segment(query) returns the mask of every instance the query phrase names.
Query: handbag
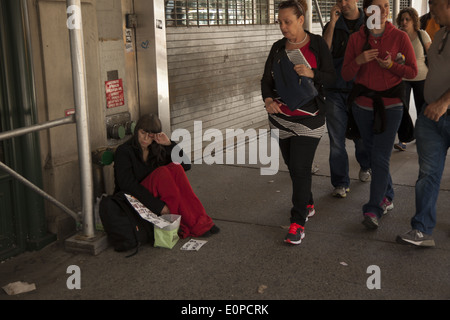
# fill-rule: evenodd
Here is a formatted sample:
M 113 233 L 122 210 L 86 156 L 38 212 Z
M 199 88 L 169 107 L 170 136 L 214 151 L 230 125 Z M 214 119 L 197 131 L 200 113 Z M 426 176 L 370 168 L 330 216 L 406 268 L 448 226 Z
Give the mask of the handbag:
M 161 218 L 171 223 L 167 227 L 160 228 L 155 225 L 154 228 L 154 246 L 157 247 L 172 249 L 178 241 L 179 239 L 178 231 L 180 226 L 181 216 L 173 214 L 168 214 L 170 215 L 165 215 L 161 216 Z
M 283 101 L 292 112 L 300 108 L 318 96 L 318 92 L 314 84 L 314 81 L 310 78 L 298 75 L 294 69 L 294 64 L 289 59 L 284 50 L 279 57 L 274 59 L 274 63 L 272 65 L 272 74 L 277 92 Z
M 422 38 L 421 32 L 420 30 L 418 31 L 417 32 L 418 37 L 423 49 L 425 59 L 425 63 L 428 68 L 428 60 L 426 46 L 425 48 L 424 42 Z

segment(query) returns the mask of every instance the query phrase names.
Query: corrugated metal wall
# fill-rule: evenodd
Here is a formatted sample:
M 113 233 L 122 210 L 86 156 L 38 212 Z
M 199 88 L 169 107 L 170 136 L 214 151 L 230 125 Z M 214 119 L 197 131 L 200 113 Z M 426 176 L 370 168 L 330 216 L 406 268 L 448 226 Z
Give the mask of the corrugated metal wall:
M 261 96 L 260 85 L 264 64 L 272 44 L 282 36 L 277 25 L 260 25 L 250 26 L 241 26 L 189 28 L 167 28 L 167 39 L 170 97 L 172 129 L 182 128 L 193 132 L 194 121 L 202 121 L 203 129 L 214 128 L 219 130 L 267 126 L 267 116 Z

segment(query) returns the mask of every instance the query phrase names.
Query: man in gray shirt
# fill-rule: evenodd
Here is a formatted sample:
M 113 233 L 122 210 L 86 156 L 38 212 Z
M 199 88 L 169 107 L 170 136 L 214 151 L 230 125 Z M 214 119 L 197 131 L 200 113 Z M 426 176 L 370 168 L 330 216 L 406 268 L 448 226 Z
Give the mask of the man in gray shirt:
M 407 233 L 397 237 L 397 242 L 427 247 L 431 247 L 435 245 L 432 233 L 436 223 L 436 204 L 439 192 L 442 175 L 444 169 L 447 152 L 450 145 L 450 37 L 450 0 L 429 0 L 430 10 L 434 15 L 436 22 L 443 26 L 435 35 L 434 40 L 428 52 L 429 70 L 425 83 L 424 94 L 426 105 L 423 113 L 419 115 L 416 124 L 416 139 L 420 170 L 415 189 L 416 199 L 416 212 L 411 221 L 412 230 Z

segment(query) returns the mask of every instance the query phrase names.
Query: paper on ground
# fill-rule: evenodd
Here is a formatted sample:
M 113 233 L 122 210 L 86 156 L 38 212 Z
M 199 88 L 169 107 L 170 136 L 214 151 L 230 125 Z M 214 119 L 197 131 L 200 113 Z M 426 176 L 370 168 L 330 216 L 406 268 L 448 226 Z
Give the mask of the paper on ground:
M 140 215 L 142 218 L 150 222 L 161 229 L 170 225 L 172 223 L 158 216 L 151 211 L 140 202 L 140 201 L 133 197 L 127 194 L 125 194 L 125 195 L 127 199 L 133 207 Z
M 35 290 L 36 290 L 36 288 L 35 284 L 30 284 L 25 282 L 21 282 L 20 281 L 12 283 L 11 283 L 3 287 L 3 290 L 9 295 L 15 295 L 28 292 Z
M 200 240 L 192 239 L 186 243 L 182 246 L 180 250 L 189 251 L 198 251 L 203 245 L 207 243 L 208 242 L 204 240 Z

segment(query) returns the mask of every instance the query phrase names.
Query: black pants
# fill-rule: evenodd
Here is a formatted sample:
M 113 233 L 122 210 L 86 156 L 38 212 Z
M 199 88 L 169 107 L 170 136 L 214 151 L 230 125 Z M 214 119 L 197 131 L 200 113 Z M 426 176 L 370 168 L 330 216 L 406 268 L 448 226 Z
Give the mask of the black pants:
M 413 91 L 414 100 L 417 113 L 417 117 L 420 113 L 421 109 L 425 103 L 424 94 L 424 88 L 425 80 L 421 80 L 423 81 L 404 81 L 406 90 L 406 101 L 408 108 L 410 104 L 410 99 L 411 91 Z
M 281 139 L 279 143 L 281 152 L 284 160 L 288 167 L 292 182 L 293 191 L 292 196 L 291 223 L 296 223 L 304 227 L 308 213 L 307 205 L 311 205 L 314 204 L 311 188 L 312 182 L 312 175 L 311 171 L 314 158 L 317 147 L 321 139 L 302 136 L 297 136 L 286 139 Z

